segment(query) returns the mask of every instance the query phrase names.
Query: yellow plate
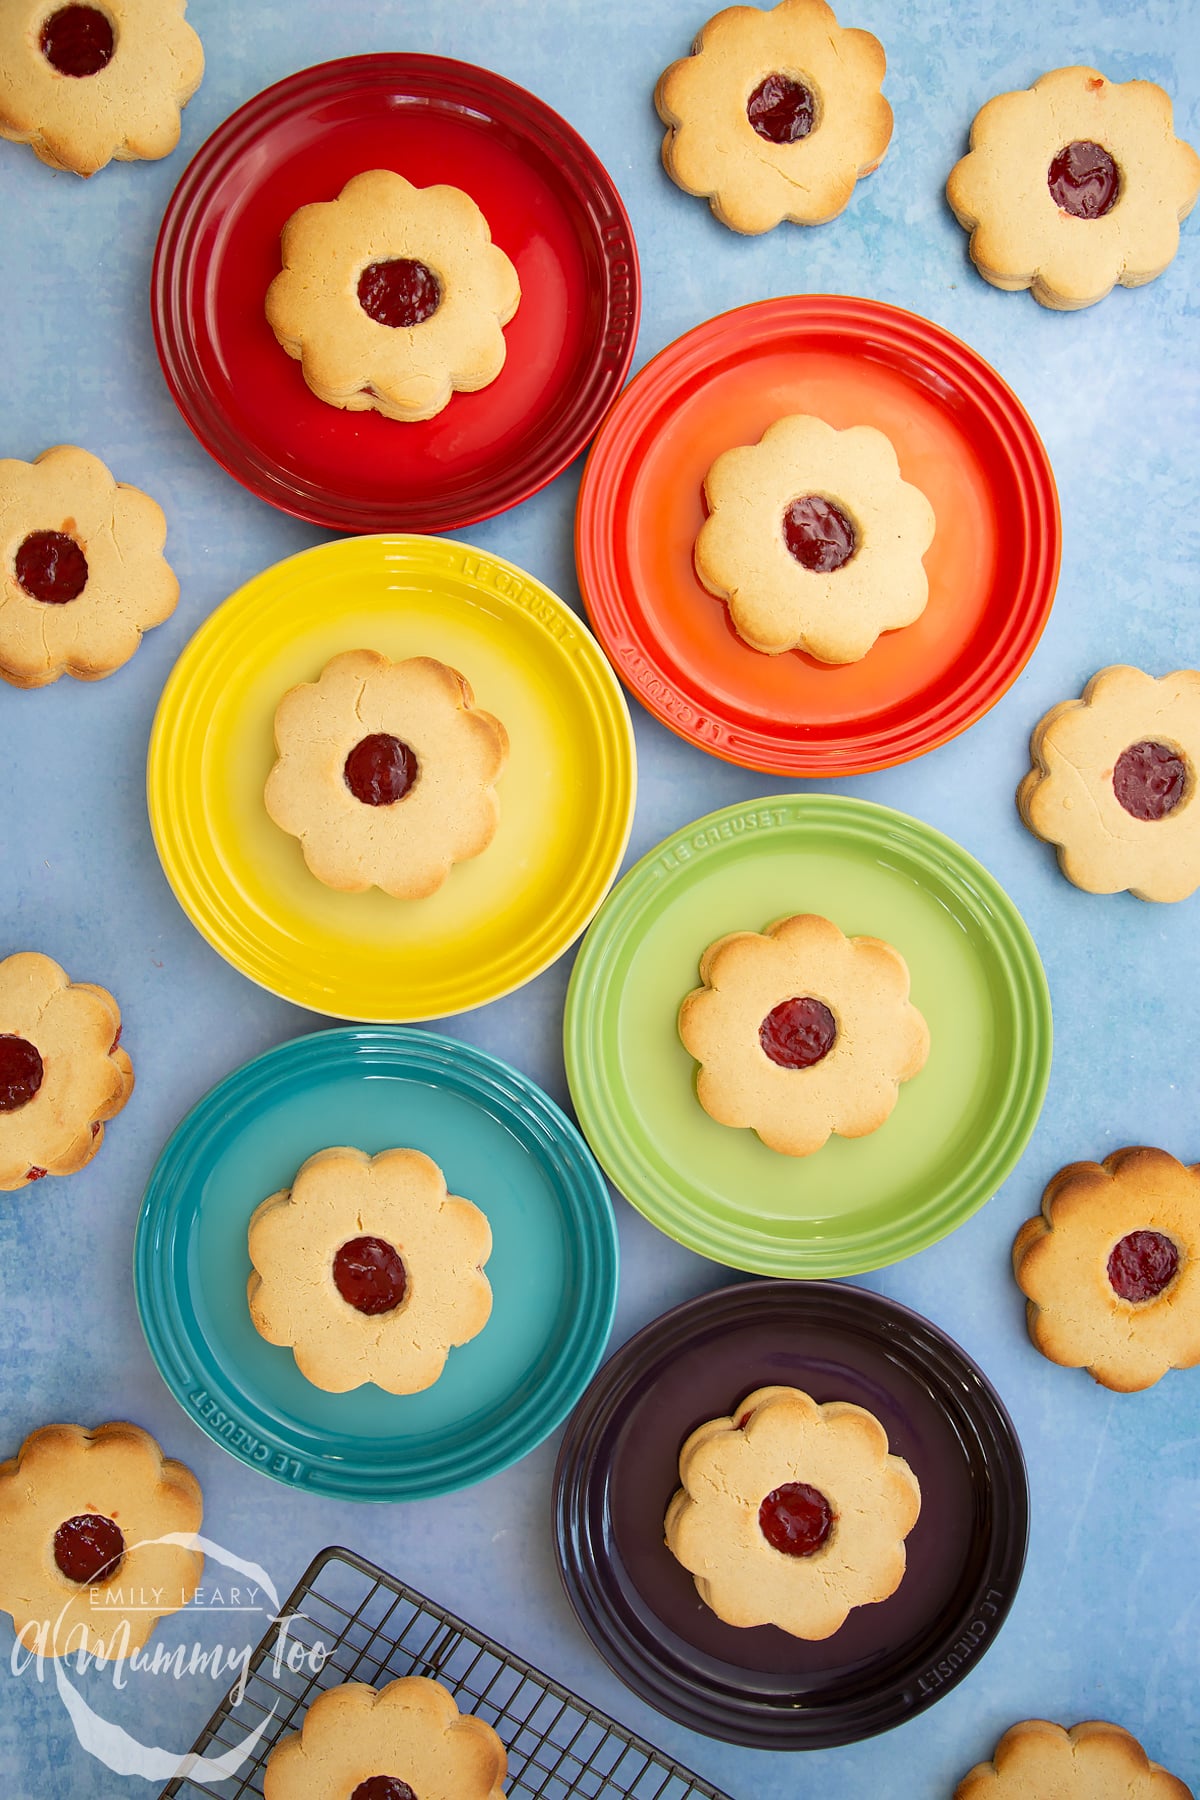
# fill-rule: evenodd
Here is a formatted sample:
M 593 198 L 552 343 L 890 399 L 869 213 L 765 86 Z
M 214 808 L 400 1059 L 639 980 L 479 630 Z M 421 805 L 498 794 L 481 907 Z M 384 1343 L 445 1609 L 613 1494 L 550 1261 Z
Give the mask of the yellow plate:
M 482 1005 L 530 980 L 556 959 L 588 923 L 616 874 L 630 830 L 636 785 L 634 744 L 628 710 L 617 679 L 589 632 L 553 593 L 517 567 L 458 542 L 412 534 L 343 539 L 302 553 L 263 572 L 221 604 L 186 646 L 166 683 L 151 734 L 147 771 L 149 816 L 162 867 L 184 911 L 217 951 L 252 980 L 301 1006 L 340 1018 L 387 1022 L 428 1020 Z M 449 663 L 469 680 L 478 704 L 504 721 L 512 747 L 500 784 L 501 828 L 481 857 L 456 866 L 436 895 L 415 901 L 333 891 L 308 872 L 297 841 L 274 825 L 263 808 L 263 787 L 274 758 L 273 719 L 278 700 L 296 683 L 315 680 L 333 655 L 362 646 L 398 658 L 428 654 Z

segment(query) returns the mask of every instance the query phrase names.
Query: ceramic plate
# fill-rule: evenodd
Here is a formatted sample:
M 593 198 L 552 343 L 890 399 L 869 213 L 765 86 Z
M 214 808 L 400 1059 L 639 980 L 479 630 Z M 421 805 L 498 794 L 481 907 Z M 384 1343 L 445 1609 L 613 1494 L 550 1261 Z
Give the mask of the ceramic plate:
M 293 1040 L 244 1065 L 218 1084 L 178 1126 L 156 1164 L 144 1197 L 135 1243 L 136 1303 L 151 1352 L 167 1385 L 194 1422 L 239 1460 L 295 1488 L 345 1499 L 389 1501 L 430 1497 L 480 1481 L 528 1453 L 562 1420 L 596 1367 L 611 1327 L 617 1284 L 617 1239 L 605 1182 L 573 1126 L 532 1082 L 487 1054 L 434 1034 L 395 1028 L 341 1028 Z M 442 1167 L 450 1190 L 474 1200 L 491 1222 L 494 1245 L 486 1270 L 493 1292 L 493 1313 L 479 1337 L 451 1351 L 444 1374 L 424 1393 L 394 1397 L 369 1384 L 344 1395 L 323 1392 L 299 1374 L 290 1350 L 266 1343 L 251 1324 L 246 1300 L 248 1219 L 260 1200 L 288 1185 L 309 1154 L 338 1143 L 372 1152 L 395 1146 L 421 1148 Z
M 958 845 L 916 819 L 865 801 L 792 794 L 731 806 L 685 827 L 642 859 L 612 893 L 585 940 L 573 972 L 565 1013 L 565 1053 L 572 1098 L 585 1134 L 614 1183 L 651 1222 L 680 1242 L 720 1262 L 766 1275 L 841 1276 L 880 1267 L 924 1248 L 953 1229 L 994 1193 L 1018 1159 L 1038 1116 L 1050 1069 L 1052 1033 L 1049 995 L 1038 953 L 1019 914 L 993 877 Z M 900 950 L 910 969 L 913 1000 L 930 1025 L 931 1051 L 923 1071 L 902 1086 L 894 1112 L 878 1131 L 856 1140 L 833 1137 L 812 1157 L 794 1158 L 770 1151 L 752 1131 L 718 1125 L 700 1108 L 694 1093 L 694 1063 L 679 1041 L 675 1022 L 680 1001 L 698 982 L 698 958 L 709 943 L 732 930 L 760 931 L 777 918 L 804 911 L 825 915 L 848 935 L 880 936 Z
M 1060 523 L 1054 477 L 1036 429 L 1010 389 L 974 351 L 928 320 L 878 302 L 844 297 L 795 296 L 757 303 L 706 322 L 672 344 L 642 370 L 614 406 L 590 453 L 579 497 L 576 544 L 580 581 L 594 628 L 629 689 L 658 719 L 690 742 L 745 767 L 792 776 L 850 774 L 903 762 L 957 735 L 995 703 L 1023 668 L 1045 625 L 1055 590 L 1060 554 Z M 703 519 L 702 478 L 717 455 L 731 446 L 756 443 L 773 419 L 796 412 L 812 412 L 839 429 L 863 423 L 883 430 L 896 447 L 903 476 L 928 494 L 938 522 L 926 562 L 931 598 L 919 621 L 881 637 L 863 660 L 835 669 L 796 651 L 771 658 L 747 647 L 731 628 L 726 607 L 698 584 L 692 550 Z
M 509 508 L 547 483 L 583 449 L 626 376 L 636 339 L 640 302 L 637 256 L 627 215 L 609 176 L 580 136 L 537 98 L 493 73 L 434 56 L 387 54 L 349 58 L 298 72 L 256 96 L 225 121 L 194 157 L 170 202 L 160 231 L 152 279 L 152 316 L 162 369 L 180 411 L 205 448 L 253 493 L 286 511 L 342 532 L 453 529 Z M 458 394 L 429 422 L 398 424 L 373 413 L 347 413 L 317 401 L 265 322 L 265 291 L 280 267 L 280 229 L 300 204 L 335 198 L 353 174 L 378 167 L 393 168 L 421 187 L 446 182 L 471 194 L 519 274 L 523 299 L 506 331 L 507 361 L 498 379 L 476 394 Z
M 594 1379 L 568 1423 L 555 1474 L 554 1515 L 560 1574 L 583 1628 L 618 1675 L 656 1708 L 701 1733 L 764 1749 L 818 1748 L 855 1741 L 914 1717 L 962 1679 L 989 1645 L 1011 1606 L 1023 1570 L 1028 1528 L 1028 1492 L 1021 1450 L 1005 1408 L 979 1368 L 930 1322 L 876 1293 L 824 1283 L 753 1282 L 702 1295 L 653 1322 L 616 1352 Z M 728 1627 L 699 1600 L 691 1577 L 664 1547 L 662 1519 L 678 1483 L 678 1451 L 689 1433 L 707 1418 L 727 1416 L 753 1388 L 777 1384 L 801 1387 L 820 1402 L 837 1399 L 865 1406 L 885 1425 L 891 1450 L 907 1459 L 921 1485 L 921 1516 L 906 1542 L 907 1573 L 888 1601 L 855 1609 L 834 1637 L 811 1644 L 771 1627 Z
M 317 547 L 266 570 L 220 606 L 186 646 L 164 688 L 149 743 L 148 800 L 157 853 L 181 905 L 206 939 L 242 973 L 300 1006 L 347 1019 L 397 1021 L 433 1018 L 479 1006 L 527 981 L 556 959 L 590 919 L 619 867 L 630 825 L 635 791 L 634 739 L 620 685 L 585 627 L 549 590 L 511 565 L 452 541 L 402 536 L 349 539 Z M 273 717 L 279 698 L 296 683 L 315 680 L 333 654 L 364 646 L 391 656 L 435 655 L 467 676 L 478 704 L 505 722 L 510 758 L 500 781 L 501 829 L 481 857 L 456 866 L 436 895 L 400 902 L 375 889 L 350 895 L 323 886 L 306 868 L 297 841 L 272 824 L 263 806 L 263 787 L 274 758 Z

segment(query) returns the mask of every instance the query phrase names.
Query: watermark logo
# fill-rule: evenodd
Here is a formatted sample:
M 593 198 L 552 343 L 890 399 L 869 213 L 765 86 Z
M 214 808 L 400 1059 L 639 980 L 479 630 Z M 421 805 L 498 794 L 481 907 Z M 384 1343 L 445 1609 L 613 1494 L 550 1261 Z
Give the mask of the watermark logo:
M 158 1618 L 177 1609 L 165 1589 L 122 1584 L 118 1565 L 111 1580 L 103 1578 L 86 1589 L 86 1606 L 74 1594 L 57 1618 L 26 1622 L 18 1633 L 10 1660 L 11 1673 L 18 1678 L 32 1671 L 38 1681 L 53 1680 L 81 1746 L 114 1773 L 160 1783 L 183 1775 L 202 1782 L 220 1782 L 235 1776 L 251 1760 L 273 1720 L 278 1701 L 236 1744 L 211 1757 L 142 1742 L 119 1724 L 98 1714 L 71 1678 L 102 1670 L 118 1693 L 126 1688 L 132 1675 L 180 1680 L 198 1675 L 230 1683 L 230 1707 L 233 1717 L 245 1698 L 254 1645 L 183 1643 L 169 1649 L 163 1643 L 132 1646 L 137 1618 L 148 1613 Z M 291 1629 L 304 1615 L 281 1613 L 278 1595 L 267 1571 L 197 1534 L 168 1534 L 129 1548 L 186 1548 L 204 1553 L 206 1573 L 216 1564 L 229 1576 L 207 1581 L 186 1598 L 190 1609 L 198 1613 L 256 1615 L 279 1628 L 265 1665 L 274 1683 L 285 1673 L 317 1676 L 329 1655 L 323 1642 L 299 1639 Z

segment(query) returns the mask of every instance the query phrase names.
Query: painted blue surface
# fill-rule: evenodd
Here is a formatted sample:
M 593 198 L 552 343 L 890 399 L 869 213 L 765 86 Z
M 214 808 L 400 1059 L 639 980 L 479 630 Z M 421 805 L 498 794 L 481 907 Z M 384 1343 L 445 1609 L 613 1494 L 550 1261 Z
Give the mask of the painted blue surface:
M 978 279 L 941 190 L 982 101 L 1064 63 L 1090 61 L 1114 79 L 1151 78 L 1173 93 L 1179 135 L 1200 143 L 1200 16 L 1189 0 L 1062 0 L 1054 9 L 981 0 L 863 0 L 842 14 L 885 42 L 897 130 L 888 157 L 832 225 L 742 240 L 664 177 L 650 92 L 662 67 L 685 52 L 708 7 L 679 0 L 318 5 L 194 0 L 209 65 L 176 154 L 161 165 L 113 165 L 86 185 L 0 143 L 0 276 L 6 338 L 0 373 L 0 454 L 30 458 L 55 442 L 79 442 L 162 502 L 183 594 L 175 616 L 109 681 L 0 694 L 6 785 L 0 828 L 1 948 L 38 947 L 118 995 L 139 1086 L 90 1168 L 0 1205 L 0 1450 L 48 1420 L 134 1417 L 199 1474 L 211 1536 L 267 1568 L 283 1593 L 323 1544 L 345 1540 L 492 1632 L 743 1800 L 941 1797 L 1018 1717 L 1116 1717 L 1193 1786 L 1200 1777 L 1200 1372 L 1170 1375 L 1149 1392 L 1122 1398 L 1041 1360 L 1029 1345 L 1008 1259 L 1013 1235 L 1061 1164 L 1138 1141 L 1200 1160 L 1194 1025 L 1200 989 L 1200 898 L 1166 908 L 1078 893 L 1020 824 L 1012 801 L 1034 721 L 1107 662 L 1130 661 L 1159 674 L 1200 656 L 1200 530 L 1194 445 L 1200 424 L 1200 214 L 1184 225 L 1180 256 L 1159 282 L 1062 316 Z M 218 959 L 183 918 L 156 865 L 142 800 L 145 745 L 157 694 L 178 651 L 209 610 L 256 570 L 325 536 L 261 505 L 212 463 L 181 423 L 157 370 L 146 301 L 156 225 L 187 158 L 234 107 L 293 69 L 333 57 L 386 48 L 473 59 L 531 88 L 583 133 L 612 173 L 630 211 L 642 258 L 644 307 L 636 366 L 701 319 L 748 300 L 798 291 L 860 293 L 922 312 L 972 344 L 1018 392 L 1046 441 L 1063 503 L 1064 556 L 1058 598 L 1041 646 L 1009 694 L 963 737 L 909 766 L 826 785 L 910 811 L 960 841 L 1002 881 L 1029 923 L 1048 971 L 1055 1012 L 1055 1059 L 1045 1111 L 1021 1163 L 999 1194 L 951 1238 L 865 1282 L 928 1315 L 978 1359 L 1009 1406 L 1028 1455 L 1033 1513 L 1027 1574 L 1005 1628 L 973 1673 L 941 1702 L 888 1737 L 798 1759 L 709 1742 L 658 1716 L 610 1675 L 576 1625 L 555 1572 L 549 1517 L 553 1438 L 504 1473 L 446 1498 L 377 1509 L 289 1493 L 226 1455 L 183 1416 L 157 1375 L 137 1324 L 130 1267 L 134 1222 L 148 1174 L 174 1126 L 213 1083 L 253 1054 L 323 1023 L 255 989 Z M 0 1671 L 0 1770 L 6 1792 L 35 1800 L 65 1789 L 84 1800 L 150 1791 L 79 1751 L 52 1685 Z M 710 760 L 635 711 L 642 779 L 628 862 L 700 812 L 787 786 Z M 506 1058 L 565 1103 L 559 1027 L 570 955 L 519 994 L 438 1028 Z M 661 1238 L 618 1199 L 623 1271 L 614 1340 L 730 1275 Z M 578 463 L 532 501 L 461 536 L 527 567 L 578 607 L 571 546 Z M 97 1708 L 182 1749 L 216 1703 L 216 1684 L 199 1675 L 98 1693 Z M 223 1620 L 226 1635 L 256 1636 L 262 1621 Z

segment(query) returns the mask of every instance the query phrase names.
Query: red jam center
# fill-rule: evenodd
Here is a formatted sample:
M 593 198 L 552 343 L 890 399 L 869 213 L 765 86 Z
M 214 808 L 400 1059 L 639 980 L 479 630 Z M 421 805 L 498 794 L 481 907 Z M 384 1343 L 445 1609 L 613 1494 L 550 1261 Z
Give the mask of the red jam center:
M 1076 140 L 1067 144 L 1051 162 L 1047 178 L 1051 196 L 1058 208 L 1072 216 L 1086 220 L 1094 220 L 1108 213 L 1117 200 L 1120 186 L 1119 172 L 1113 159 L 1103 147 L 1090 140 Z
M 344 780 L 357 800 L 373 806 L 390 805 L 403 798 L 410 791 L 418 772 L 418 761 L 410 746 L 388 733 L 377 733 L 364 738 L 351 750 L 344 764 Z
M 435 273 L 419 260 L 400 258 L 374 263 L 365 268 L 359 278 L 357 292 L 359 303 L 373 321 L 392 328 L 412 328 L 424 322 L 436 311 L 441 299 L 441 286 Z
M 801 1069 L 810 1067 L 821 1061 L 833 1047 L 837 1034 L 836 1020 L 826 1005 L 813 997 L 789 998 L 777 1006 L 762 1021 L 759 1031 L 760 1045 L 772 1062 L 784 1068 Z
M 50 531 L 38 531 L 28 535 L 18 549 L 15 559 L 15 572 L 18 583 L 30 597 L 50 604 L 63 604 L 73 600 L 81 594 L 88 580 L 88 567 L 85 555 L 76 541 L 65 533 Z
M 59 1526 L 54 1539 L 54 1559 L 61 1573 L 69 1579 L 82 1585 L 93 1585 L 115 1575 L 125 1551 L 125 1541 L 121 1530 L 111 1518 L 96 1513 L 72 1516 Z
M 771 143 L 788 144 L 807 137 L 814 128 L 816 109 L 815 97 L 805 85 L 783 74 L 771 73 L 757 86 L 747 102 L 746 111 L 748 120 L 757 134 Z
M 42 1059 L 36 1046 L 18 1035 L 2 1034 L 0 1038 L 0 1113 L 14 1112 L 29 1103 L 36 1095 L 42 1083 L 44 1070 Z
M 1188 768 L 1184 760 L 1170 747 L 1159 742 L 1147 740 L 1132 745 L 1120 754 L 1113 771 L 1113 788 L 1119 803 L 1134 818 L 1144 821 L 1158 821 L 1173 811 L 1181 803 L 1187 786 Z
M 759 1505 L 759 1528 L 773 1548 L 789 1556 L 810 1556 L 820 1549 L 828 1538 L 834 1522 L 832 1509 L 822 1492 L 805 1483 L 791 1481 L 770 1492 Z
M 335 1283 L 343 1299 L 360 1312 L 372 1316 L 394 1310 L 404 1298 L 407 1284 L 404 1264 L 394 1247 L 385 1240 L 376 1237 L 362 1236 L 344 1243 L 335 1254 L 333 1269 Z
M 98 73 L 107 66 L 114 53 L 115 41 L 112 24 L 103 12 L 85 5 L 69 5 L 54 13 L 43 25 L 40 37 L 40 51 L 58 73 L 75 78 L 89 77 Z
M 1157 1297 L 1171 1282 L 1178 1270 L 1179 1256 L 1176 1244 L 1168 1236 L 1153 1230 L 1139 1230 L 1125 1236 L 1116 1244 L 1109 1257 L 1107 1268 L 1109 1282 L 1119 1298 L 1132 1302 L 1143 1302 Z
M 783 531 L 789 552 L 807 570 L 820 573 L 831 572 L 841 568 L 854 554 L 857 547 L 857 536 L 853 524 L 839 506 L 816 494 L 797 499 L 790 504 L 783 516 Z
M 358 1784 L 351 1795 L 349 1800 L 417 1800 L 417 1796 L 407 1783 L 394 1776 L 376 1775 Z

